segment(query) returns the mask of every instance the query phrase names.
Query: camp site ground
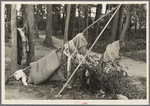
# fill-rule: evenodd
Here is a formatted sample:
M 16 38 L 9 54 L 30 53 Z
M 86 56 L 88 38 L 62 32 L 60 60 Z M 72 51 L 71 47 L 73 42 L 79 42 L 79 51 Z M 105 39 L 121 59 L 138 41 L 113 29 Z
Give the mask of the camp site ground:
M 129 4 L 123 1 L 122 4 L 109 2 L 83 3 L 73 3 L 69 4 L 65 2 L 61 4 L 58 2 L 50 4 L 47 2 L 43 2 L 35 4 L 27 2 L 17 4 L 13 2 L 11 3 L 3 2 L 1 11 L 3 16 L 2 22 L 3 28 L 2 27 L 3 35 L 1 38 L 2 47 L 1 51 L 2 55 L 2 62 L 1 66 L 4 71 L 1 72 L 2 76 L 1 88 L 2 90 L 2 103 L 7 104 L 42 104 L 46 100 L 45 104 L 99 104 L 97 105 L 104 104 L 147 104 L 149 99 L 148 90 L 149 92 L 149 57 L 149 36 L 148 38 L 149 31 L 147 30 L 149 27 L 149 2 L 132 2 Z M 117 68 L 121 66 L 121 70 L 125 71 L 127 76 L 123 82 L 123 87 L 121 92 L 114 95 L 112 91 L 108 92 L 105 88 L 104 93 L 99 90 L 101 89 L 95 90 L 96 88 L 91 91 L 90 85 L 91 83 L 96 85 L 96 83 L 91 81 L 88 87 L 84 88 L 80 87 L 82 80 L 80 80 L 82 69 L 87 68 L 82 65 L 73 76 L 71 80 L 72 86 L 70 89 L 65 87 L 59 96 L 57 96 L 67 82 L 67 57 L 65 62 L 61 63 L 59 67 L 55 70 L 51 76 L 39 84 L 33 84 L 35 83 L 24 85 L 21 79 L 16 81 L 15 77 L 10 78 L 8 82 L 5 83 L 10 76 L 18 70 L 28 67 L 31 62 L 36 62 L 45 57 L 49 54 L 59 49 L 64 47 L 64 43 L 75 38 L 77 34 L 82 33 L 87 28 L 83 35 L 87 41 L 86 52 L 91 49 L 87 57 L 91 57 L 95 62 L 90 64 L 98 64 L 101 58 L 107 50 L 108 45 L 118 40 L 122 40 L 123 38 L 124 45 L 119 51 L 120 60 Z M 22 39 L 21 33 L 25 35 L 29 33 L 25 44 L 22 40 L 20 45 L 18 42 L 18 28 L 25 28 L 20 32 L 21 39 Z M 62 77 L 58 80 L 51 80 L 51 78 L 56 72 L 60 78 L 60 73 L 65 73 L 65 82 Z M 33 67 L 24 72 L 27 77 L 27 82 Z M 72 73 L 78 65 L 78 64 L 74 63 L 72 66 Z M 89 28 L 87 27 L 99 19 L 101 20 L 96 23 Z M 64 52 L 60 51 L 57 53 L 60 60 L 61 54 Z M 117 82 L 117 81 L 112 80 L 113 86 L 111 91 Z M 128 99 L 121 103 L 118 99 Z M 15 17 L 11 14 L 12 12 L 16 13 Z M 50 61 L 55 61 L 55 56 Z M 119 74 L 115 79 L 122 76 Z M 94 45 L 91 50 L 92 43 Z M 94 69 L 95 65 L 90 69 Z M 113 73 L 113 68 L 108 69 L 112 70 Z M 51 21 L 47 21 L 48 18 Z M 20 49 L 21 46 L 24 49 Z M 52 67 L 56 67 L 50 64 Z M 100 17 L 105 17 L 101 19 L 100 18 Z M 95 40 L 99 37 L 99 39 Z

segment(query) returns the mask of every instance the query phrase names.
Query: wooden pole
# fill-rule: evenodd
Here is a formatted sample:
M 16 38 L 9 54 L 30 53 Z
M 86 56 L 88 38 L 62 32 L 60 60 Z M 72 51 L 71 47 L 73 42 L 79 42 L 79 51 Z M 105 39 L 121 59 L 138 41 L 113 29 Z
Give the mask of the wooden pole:
M 98 22 L 98 21 L 107 16 L 111 13 L 118 8 L 118 6 L 113 9 L 108 13 L 98 19 L 90 25 L 85 29 L 84 29 L 82 33 L 83 33 L 88 29 Z
M 56 97 L 60 96 L 61 93 L 69 82 L 73 76 L 80 66 L 86 57 L 93 47 L 102 34 L 112 19 L 120 7 L 122 5 L 120 4 L 117 9 L 107 23 L 101 32 L 98 36 L 95 41 L 90 48 L 86 54 L 83 58 L 82 60 L 76 68 L 68 80 L 63 87 L 56 96 Z

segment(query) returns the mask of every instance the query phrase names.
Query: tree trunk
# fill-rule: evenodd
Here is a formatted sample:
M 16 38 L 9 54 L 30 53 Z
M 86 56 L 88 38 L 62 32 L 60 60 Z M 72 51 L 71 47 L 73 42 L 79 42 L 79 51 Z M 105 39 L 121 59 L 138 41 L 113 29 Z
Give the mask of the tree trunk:
M 65 17 L 65 12 L 63 12 L 63 18 L 61 20 L 61 26 L 62 34 L 64 34 L 64 30 L 65 22 L 64 23 Z
M 77 6 L 75 4 L 71 4 L 71 10 L 70 15 L 69 28 L 68 33 L 69 37 L 68 35 L 68 40 L 71 40 L 74 36 L 74 30 L 75 18 L 75 14 L 76 10 L 75 6 Z
M 46 24 L 46 37 L 44 43 L 45 44 L 49 47 L 53 47 L 52 36 L 53 33 L 52 28 L 52 15 L 53 11 L 52 8 L 52 4 L 48 4 L 47 7 L 47 11 Z
M 41 30 L 44 30 L 44 24 L 43 13 L 44 13 L 43 9 L 43 5 L 41 3 L 40 7 L 41 5 L 40 9 L 41 7 L 41 14 L 42 12 L 41 19 L 42 19 L 41 22 Z
M 81 23 L 80 16 L 80 5 L 78 3 L 78 24 L 77 29 L 77 33 L 80 33 L 80 21 Z
M 40 20 L 39 26 L 38 26 L 41 31 L 43 28 L 43 24 L 42 26 L 43 20 L 42 14 L 43 16 L 42 4 L 39 4 L 40 15 L 38 16 L 40 16 L 39 19 L 40 19 L 39 22 Z
M 134 4 L 131 4 L 127 12 L 126 13 L 126 21 L 122 32 L 119 40 L 120 45 L 120 49 L 121 48 L 125 46 L 125 40 L 124 42 L 126 33 L 127 32 L 131 21 L 131 18 L 134 12 Z
M 142 21 L 141 20 L 142 14 L 140 10 L 139 12 L 139 37 L 141 34 L 141 23 Z M 141 6 L 140 4 L 140 8 L 141 10 Z
M 66 11 L 66 5 L 64 5 L 62 10 L 63 16 L 61 20 L 61 29 L 63 36 L 64 34 L 65 27 L 65 23 Z
M 90 37 L 89 40 L 90 44 L 92 42 L 93 32 L 93 28 L 92 26 L 89 30 Z M 93 23 L 91 16 L 91 6 L 89 9 L 89 15 L 90 13 L 89 20 L 89 25 Z
M 24 3 L 22 6 L 23 10 L 22 8 L 23 18 L 23 25 L 26 23 L 27 19 L 26 6 Z
M 120 36 L 122 31 L 123 21 L 123 17 L 124 5 L 122 5 L 119 10 L 120 14 L 119 12 L 119 20 L 118 29 L 117 33 L 118 31 L 116 38 L 118 41 L 120 38 Z
M 135 24 L 134 22 L 135 29 L 135 33 L 137 30 L 137 19 L 135 19 Z
M 58 27 L 58 16 L 57 5 L 55 4 L 52 6 L 54 7 L 53 10 L 55 13 L 53 16 L 53 20 L 52 22 L 53 24 L 52 23 L 53 27 L 53 34 L 54 36 L 57 35 Z
M 74 7 L 74 15 L 73 19 L 72 32 L 72 39 L 75 35 L 75 25 L 76 13 L 76 4 Z
M 36 21 L 38 19 L 35 18 L 34 26 L 35 28 L 35 37 L 38 38 L 39 38 L 38 29 L 38 27 Z
M 17 34 L 16 19 L 16 6 L 17 5 L 13 4 L 11 6 L 11 35 L 12 41 L 12 45 L 11 49 L 12 47 L 11 58 L 11 71 L 13 71 L 13 72 L 17 70 Z
M 40 10 L 40 4 L 38 4 L 37 7 L 37 18 L 36 22 L 37 20 L 37 26 L 39 30 L 40 28 L 40 23 L 39 23 L 41 18 L 39 10 Z
M 35 53 L 35 42 L 34 27 L 34 5 L 30 4 L 28 4 L 27 7 L 27 17 L 29 28 L 29 52 L 27 54 L 27 65 L 31 64 L 30 63 L 34 61 L 35 55 L 34 57 Z
M 7 5 L 7 12 L 8 22 L 12 21 L 11 20 L 11 5 Z
M 111 33 L 110 40 L 109 38 L 110 43 L 111 43 L 117 40 L 118 37 L 116 36 L 118 36 L 117 33 L 119 29 L 119 18 L 120 10 L 119 12 L 120 8 L 115 15 L 113 19 L 113 21 Z
M 35 21 L 35 34 L 36 38 L 39 38 L 38 29 L 38 24 L 39 12 L 39 5 L 37 4 L 36 16 Z
M 69 22 L 70 16 L 71 4 L 68 4 L 67 7 L 67 14 L 65 24 L 64 39 L 64 43 L 68 41 L 68 32 Z
M 5 24 L 5 42 L 8 42 L 9 40 L 9 29 L 8 24 Z
M 105 15 L 107 13 L 109 6 L 109 4 L 106 4 L 106 6 Z
M 121 34 L 120 38 L 119 42 L 120 40 L 120 48 L 124 47 L 125 43 L 124 41 L 126 33 L 129 27 L 131 19 L 132 14 L 130 13 L 126 13 L 126 22 L 124 26 L 123 30 Z
M 8 6 L 7 9 L 7 18 L 8 18 L 7 22 L 10 22 L 11 20 L 11 5 L 6 5 Z M 8 31 L 11 32 L 11 25 L 12 24 L 8 23 Z M 10 38 L 10 35 L 7 37 Z
M 98 35 L 98 33 L 100 26 L 100 21 L 98 22 L 94 25 L 94 30 L 95 28 L 94 33 L 94 34 L 92 38 L 92 44 L 93 44 L 95 40 Z M 102 9 L 102 4 L 98 4 L 97 7 L 96 14 L 95 21 L 99 18 L 102 12 L 101 13 Z
M 8 42 L 10 40 L 8 39 L 12 37 L 9 36 L 12 36 L 8 33 L 11 31 L 11 24 L 9 23 L 5 23 L 5 42 Z M 6 22 L 10 22 L 11 20 L 11 5 L 7 5 L 9 4 L 5 5 L 5 7 L 7 10 L 7 17 L 5 21 Z
M 89 27 L 88 26 L 89 19 L 88 18 L 89 9 L 89 5 L 87 4 L 85 12 L 85 28 Z M 85 37 L 88 42 L 88 29 L 85 33 Z

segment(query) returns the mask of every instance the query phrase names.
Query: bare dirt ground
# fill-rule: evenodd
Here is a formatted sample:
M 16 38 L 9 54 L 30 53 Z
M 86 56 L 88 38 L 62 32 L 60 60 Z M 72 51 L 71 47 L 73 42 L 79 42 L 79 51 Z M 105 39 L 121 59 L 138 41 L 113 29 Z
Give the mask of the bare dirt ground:
M 37 85 L 31 85 L 25 86 L 19 81 L 17 81 L 12 78 L 9 82 L 9 84 L 5 85 L 5 99 L 8 100 L 45 100 L 62 99 L 60 100 L 69 99 L 88 99 L 86 100 L 93 99 L 101 99 L 95 95 L 90 93 L 86 90 L 79 90 L 79 89 L 75 87 L 71 89 L 63 91 L 62 96 L 61 98 L 57 98 L 53 95 L 55 95 L 59 92 L 62 87 L 64 83 L 65 82 L 58 82 L 60 81 L 53 82 L 49 82 L 49 81 L 43 84 Z M 132 85 L 129 90 L 130 94 L 126 95 L 129 99 L 146 99 L 147 97 L 147 82 L 146 84 L 148 71 L 146 68 L 147 67 L 145 62 L 140 61 L 136 61 L 129 58 L 122 57 L 121 64 L 122 66 L 127 68 L 128 69 L 127 73 L 129 74 L 131 81 Z M 42 42 L 43 43 L 45 36 L 40 33 L 40 38 L 36 40 L 35 55 L 35 60 L 37 60 L 43 57 L 50 52 L 55 49 L 50 48 L 43 46 Z M 11 56 L 11 43 L 10 41 L 6 43 L 5 44 L 5 80 L 13 73 L 17 70 L 14 70 L 14 72 L 11 72 L 10 68 Z M 63 42 L 62 40 L 55 37 L 53 37 L 53 42 L 55 47 L 58 48 L 62 47 Z M 100 58 L 101 56 L 102 55 L 95 52 L 90 52 L 90 54 L 97 54 Z M 22 66 L 19 66 L 19 68 L 22 68 Z M 110 98 L 105 98 L 108 99 Z

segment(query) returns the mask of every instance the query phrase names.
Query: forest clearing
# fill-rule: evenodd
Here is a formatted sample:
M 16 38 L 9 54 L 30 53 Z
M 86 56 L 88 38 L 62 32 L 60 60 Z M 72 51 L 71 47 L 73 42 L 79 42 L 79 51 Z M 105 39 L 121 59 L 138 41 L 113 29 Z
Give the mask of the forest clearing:
M 69 90 L 64 91 L 63 96 L 62 98 L 56 98 L 54 97 L 62 87 L 62 84 L 65 82 L 45 82 L 44 84 L 38 85 L 34 85 L 24 86 L 19 80 L 19 82 L 14 79 L 11 79 L 8 85 L 6 85 L 6 99 L 8 99 L 13 100 L 11 99 L 18 100 L 26 100 L 30 99 L 34 100 L 55 99 L 89 99 L 87 100 L 94 99 L 100 99 L 86 90 L 80 91 L 76 88 Z M 129 89 L 129 93 L 128 98 L 133 99 L 145 99 L 146 97 L 146 63 L 141 61 L 134 60 L 127 58 L 124 57 L 123 61 L 122 59 L 122 64 L 129 67 L 131 70 L 128 71 L 130 72 L 127 72 L 130 76 L 132 84 L 133 84 L 131 88 Z M 36 60 L 37 60 L 43 57 L 50 52 L 55 49 L 50 48 L 42 46 L 42 43 L 44 40 L 45 35 L 42 34 L 36 43 L 35 50 Z M 10 72 L 9 71 L 11 67 L 9 67 L 10 65 L 10 52 L 6 52 L 7 60 L 5 60 L 6 62 L 6 77 L 7 79 L 10 74 Z M 59 48 L 62 44 L 63 42 L 64 41 L 57 38 L 53 37 L 53 41 L 55 46 Z M 11 50 L 10 45 L 10 41 L 9 44 L 6 45 L 6 49 L 7 51 Z M 101 54 L 95 53 L 99 56 L 101 56 Z M 109 99 L 109 96 L 108 98 L 105 99 Z M 41 50 L 42 48 L 42 52 Z M 13 93 L 12 91 L 13 89 Z
M 14 4 L 5 4 L 5 74 L 5 100 L 98 100 L 148 100 L 148 74 L 147 66 L 148 64 L 147 56 L 149 51 L 147 49 L 148 44 L 147 29 L 147 2 L 144 4 L 139 3 L 131 4 L 33 4 L 22 4 L 18 5 Z M 75 101 L 74 104 L 80 104 L 79 102 Z M 16 10 L 18 6 L 20 9 Z

